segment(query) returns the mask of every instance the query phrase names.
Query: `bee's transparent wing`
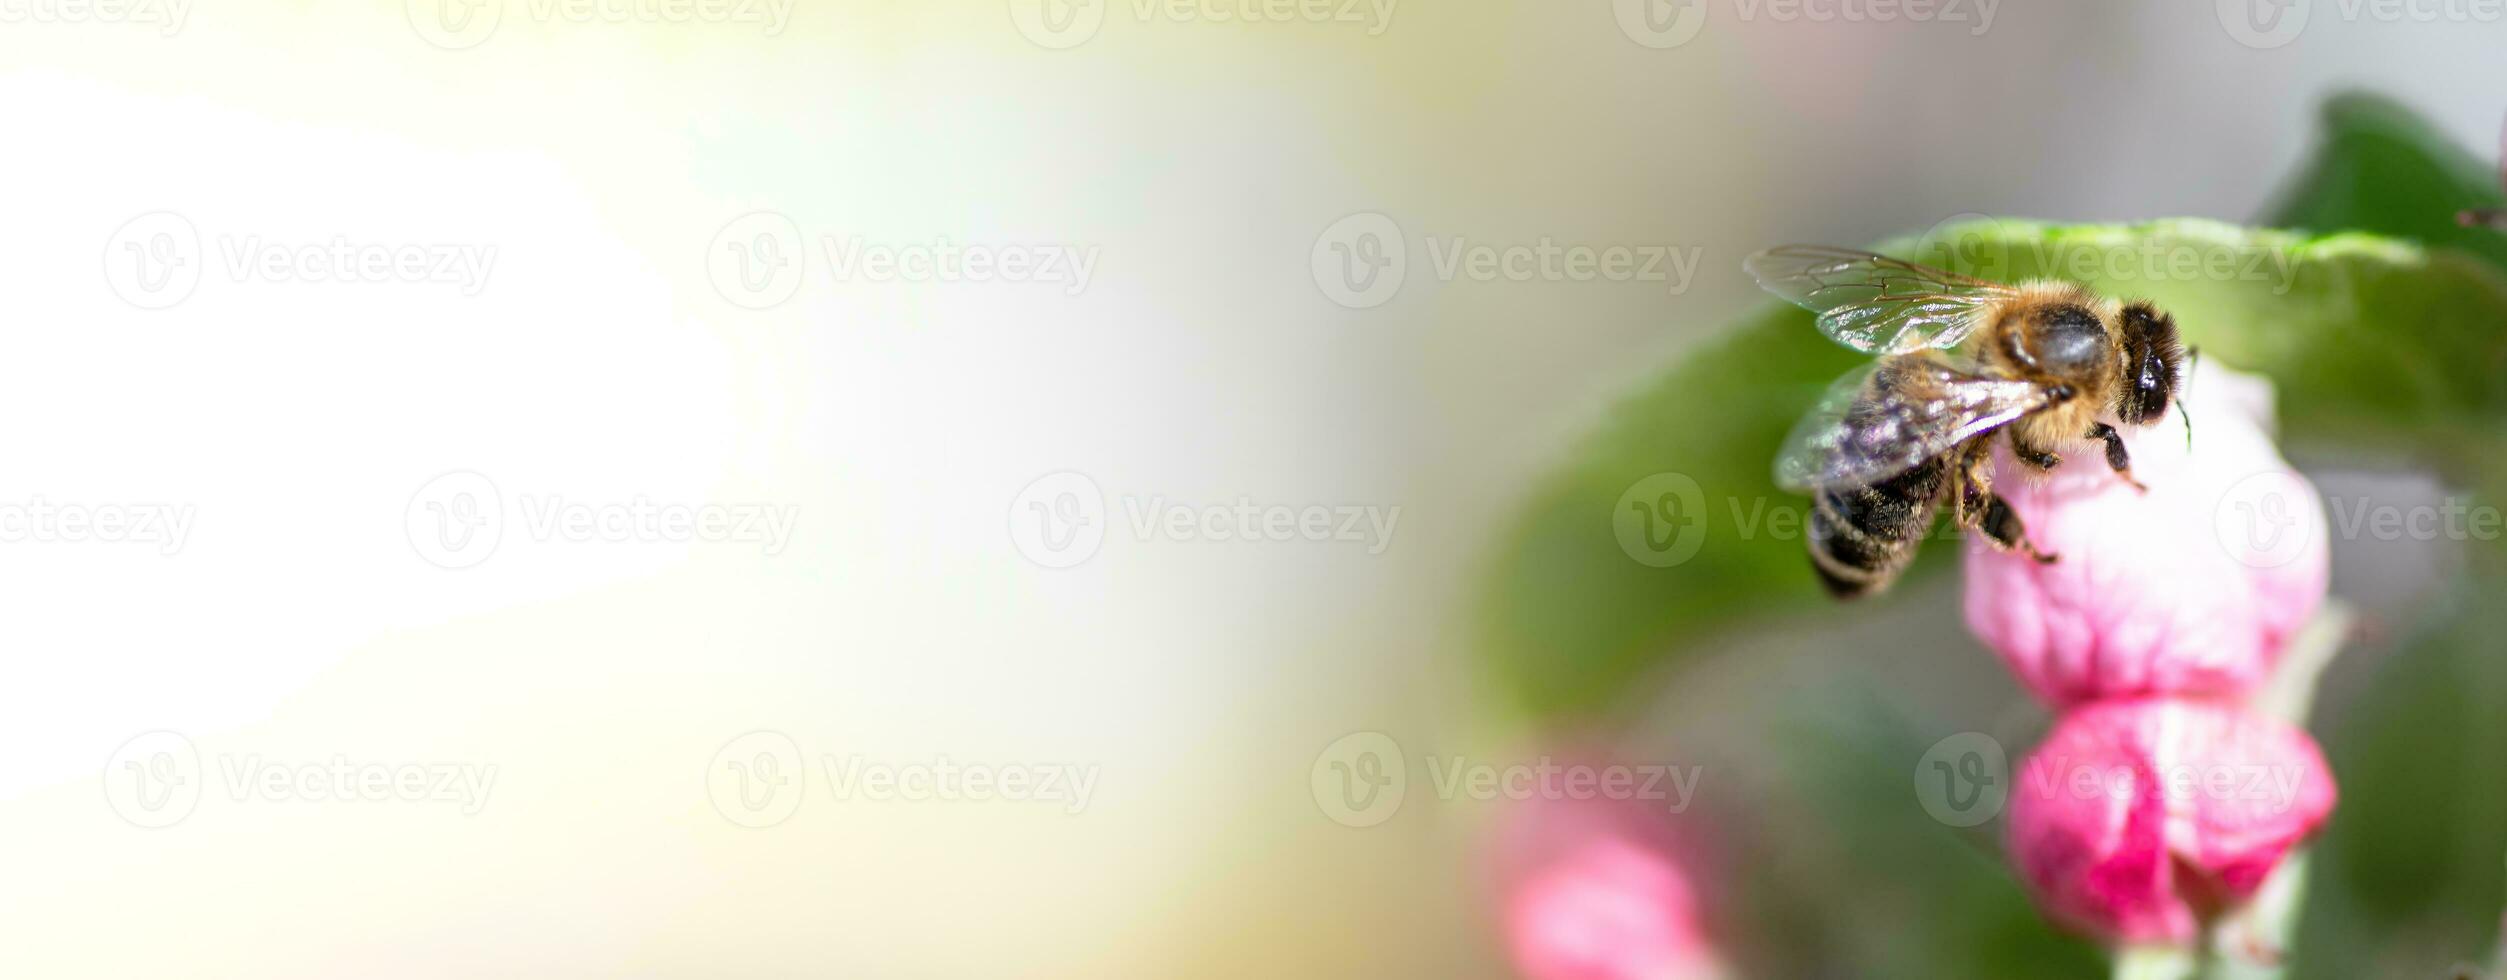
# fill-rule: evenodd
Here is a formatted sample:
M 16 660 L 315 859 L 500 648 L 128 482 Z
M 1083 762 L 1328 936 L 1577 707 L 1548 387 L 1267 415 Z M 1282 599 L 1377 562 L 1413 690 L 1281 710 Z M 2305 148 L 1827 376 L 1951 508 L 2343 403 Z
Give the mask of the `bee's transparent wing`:
M 1972 438 L 2048 405 L 2052 400 L 2046 389 L 2032 382 L 1981 375 L 1946 363 L 1919 357 L 1877 362 L 1852 371 L 1831 385 L 1818 404 L 1795 425 L 1775 463 L 1776 484 L 1795 492 L 1863 486 L 1883 481 Z
M 1988 303 L 2015 293 L 2011 287 L 1858 250 L 1806 245 L 1787 245 L 1757 253 L 1744 260 L 1744 267 L 1765 290 L 1819 314 L 1817 322 L 1823 333 L 1854 349 L 1875 354 L 1898 354 L 1956 345 L 1976 329 L 1979 310 Z

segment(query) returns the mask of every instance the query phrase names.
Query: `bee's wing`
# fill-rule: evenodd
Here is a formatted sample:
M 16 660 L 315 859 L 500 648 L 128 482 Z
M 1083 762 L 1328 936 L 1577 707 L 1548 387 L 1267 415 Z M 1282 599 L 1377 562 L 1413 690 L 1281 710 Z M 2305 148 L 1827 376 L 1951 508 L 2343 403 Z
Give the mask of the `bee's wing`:
M 1819 314 L 1817 322 L 1823 333 L 1854 349 L 1875 354 L 1897 354 L 1956 345 L 1976 328 L 1979 310 L 1988 303 L 2014 294 L 2012 287 L 1858 250 L 1806 245 L 1787 245 L 1757 253 L 1744 260 L 1744 267 L 1765 290 Z
M 1981 374 L 1922 356 L 1877 362 L 1852 371 L 1831 385 L 1818 404 L 1795 425 L 1775 463 L 1776 484 L 1796 492 L 1863 486 L 1886 480 L 1971 438 L 2046 406 L 2053 399 L 2046 389 L 2032 382 Z

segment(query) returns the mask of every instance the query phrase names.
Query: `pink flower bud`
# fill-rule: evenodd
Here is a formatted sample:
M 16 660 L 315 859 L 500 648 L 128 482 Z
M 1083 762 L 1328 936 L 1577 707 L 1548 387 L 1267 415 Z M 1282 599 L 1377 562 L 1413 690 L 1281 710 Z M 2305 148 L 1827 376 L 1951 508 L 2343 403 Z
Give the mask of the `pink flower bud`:
M 2267 382 L 2204 362 L 2191 372 L 2181 403 L 2194 422 L 2191 448 L 2177 418 L 2123 434 L 2135 476 L 2150 489 L 2141 493 L 2112 471 L 2095 442 L 2066 447 L 2064 462 L 2050 474 L 2037 474 L 1997 449 L 1995 488 L 2010 504 L 2038 549 L 2059 556 L 2051 565 L 1996 550 L 1972 533 L 1966 550 L 1965 608 L 1969 627 L 2041 698 L 2058 707 L 2090 699 L 2145 694 L 2234 694 L 2250 691 L 2268 675 L 2286 641 L 2310 619 L 2326 593 L 2329 559 L 2324 508 L 2313 487 L 2279 456 L 2268 433 L 2272 396 Z
M 1515 807 L 1498 841 L 1501 921 L 1510 953 L 1519 973 L 1534 980 L 1710 980 L 1728 975 L 1699 924 L 1699 900 L 1690 877 L 1675 855 L 1668 827 L 1657 810 L 1606 799 L 1537 798 Z
M 2009 843 L 2014 859 L 2043 907 L 2056 919 L 2102 937 L 2136 942 L 2193 940 L 2202 917 L 2251 897 L 2287 852 L 2320 828 L 2335 804 L 2336 790 L 2330 770 L 2308 734 L 2282 721 L 2215 700 L 2144 698 L 2094 703 L 2070 711 L 2020 769 L 2009 812 Z

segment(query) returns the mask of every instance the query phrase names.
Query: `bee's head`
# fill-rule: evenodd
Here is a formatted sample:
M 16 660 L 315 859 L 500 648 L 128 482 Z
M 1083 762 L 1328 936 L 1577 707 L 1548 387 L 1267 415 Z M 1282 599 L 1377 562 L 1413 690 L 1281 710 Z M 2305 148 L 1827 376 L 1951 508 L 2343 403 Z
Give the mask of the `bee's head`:
M 2121 336 L 2124 358 L 2124 381 L 2116 410 L 2121 421 L 2133 425 L 2149 425 L 2164 415 L 2177 392 L 2182 376 L 2185 353 L 2172 318 L 2145 300 L 2125 306 L 2121 318 Z

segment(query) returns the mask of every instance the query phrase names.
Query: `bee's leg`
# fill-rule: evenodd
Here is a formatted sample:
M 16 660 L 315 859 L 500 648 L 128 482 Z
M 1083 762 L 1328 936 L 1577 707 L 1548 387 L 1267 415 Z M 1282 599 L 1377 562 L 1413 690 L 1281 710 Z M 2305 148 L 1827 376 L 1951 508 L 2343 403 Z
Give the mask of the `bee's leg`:
M 1989 441 L 1978 440 L 1962 462 L 1955 475 L 1956 485 L 1953 490 L 1953 511 L 1955 522 L 1963 529 L 1981 531 L 1993 546 L 2002 551 L 2017 551 L 2043 563 L 2053 563 L 2057 556 L 2041 552 L 2026 538 L 2022 522 L 2006 501 L 1992 490 Z
M 2094 422 L 2088 433 L 2088 438 L 2104 441 L 2106 462 L 2126 482 L 2137 490 L 2146 493 L 2148 488 L 2137 480 L 2132 474 L 2129 455 L 2117 430 L 2103 422 Z
M 1982 516 L 1981 529 L 1992 544 L 2003 551 L 2017 551 L 2030 557 L 2041 564 L 2051 564 L 2058 560 L 2056 555 L 2039 551 L 2027 538 L 2021 520 L 2002 497 L 1991 495 Z
M 2027 465 L 2040 471 L 2050 471 L 2059 466 L 2063 458 L 2058 454 L 2031 446 L 2022 442 L 2015 433 L 2010 440 L 2015 457 Z
M 1974 440 L 1965 451 L 1953 476 L 1951 494 L 1953 524 L 1961 530 L 1973 530 L 1979 527 L 1993 497 L 1991 486 L 1991 458 L 1989 440 Z

